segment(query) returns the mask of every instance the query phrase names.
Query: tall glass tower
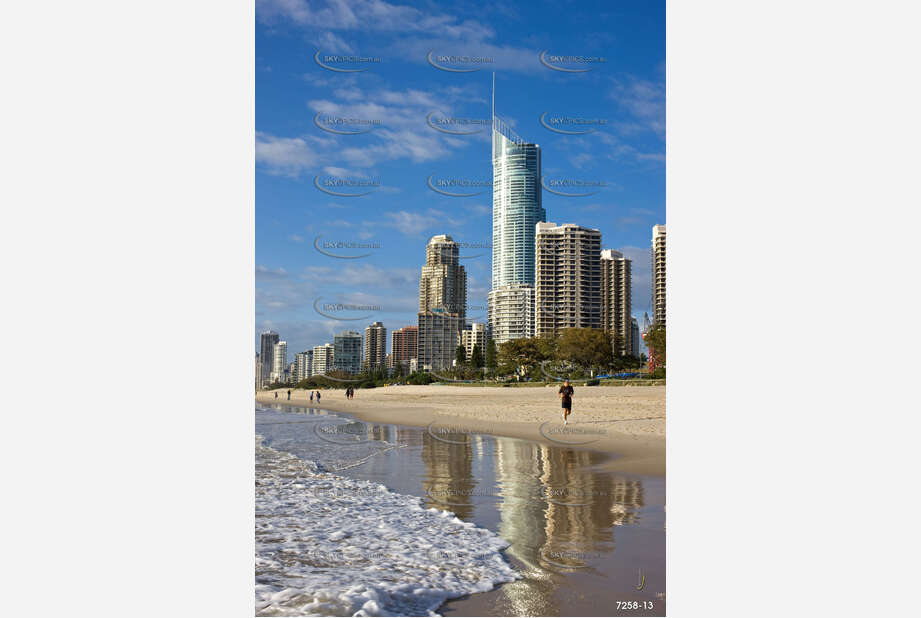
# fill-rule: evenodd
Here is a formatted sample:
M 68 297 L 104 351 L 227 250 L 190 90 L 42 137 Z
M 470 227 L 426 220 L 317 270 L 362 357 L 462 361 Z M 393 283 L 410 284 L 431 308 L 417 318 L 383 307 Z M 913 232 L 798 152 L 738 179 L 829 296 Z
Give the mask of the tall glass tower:
M 492 154 L 493 174 L 492 283 L 488 301 L 490 309 L 490 333 L 499 341 L 531 335 L 527 332 L 502 323 L 510 320 L 519 324 L 530 323 L 529 316 L 512 316 L 507 309 L 499 306 L 506 295 L 502 293 L 513 288 L 523 292 L 535 284 L 535 237 L 536 223 L 546 221 L 546 213 L 542 205 L 541 172 L 541 153 L 539 145 L 525 141 L 495 115 L 494 74 L 493 77 L 492 126 Z

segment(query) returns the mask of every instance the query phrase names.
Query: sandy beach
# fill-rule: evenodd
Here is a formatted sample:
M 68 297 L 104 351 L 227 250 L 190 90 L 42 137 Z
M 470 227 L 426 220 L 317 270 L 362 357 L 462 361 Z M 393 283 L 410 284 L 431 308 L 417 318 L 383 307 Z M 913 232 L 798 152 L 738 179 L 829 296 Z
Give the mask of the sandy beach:
M 577 387 L 573 400 L 573 413 L 566 428 L 562 427 L 557 385 L 539 387 L 412 386 L 406 385 L 385 387 L 357 391 L 354 400 L 346 400 L 345 390 L 322 390 L 321 404 L 312 406 L 332 411 L 352 413 L 358 419 L 429 428 L 431 433 L 472 432 L 526 439 L 556 445 L 564 444 L 574 448 L 606 451 L 618 455 L 607 467 L 628 473 L 665 475 L 665 386 Z M 279 389 L 277 400 L 274 391 L 259 391 L 255 400 L 264 403 L 287 403 L 310 406 L 309 390 L 293 390 L 288 403 L 286 389 Z

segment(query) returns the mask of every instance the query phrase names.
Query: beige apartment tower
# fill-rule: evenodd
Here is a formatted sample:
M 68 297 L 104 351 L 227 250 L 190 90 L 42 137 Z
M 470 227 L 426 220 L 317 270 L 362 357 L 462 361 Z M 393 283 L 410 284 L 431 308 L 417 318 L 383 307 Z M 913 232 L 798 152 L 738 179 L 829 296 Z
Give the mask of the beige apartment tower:
M 666 325 L 666 225 L 654 225 L 652 231 L 652 267 L 653 289 L 653 320 L 655 324 Z
M 572 224 L 557 225 L 548 221 L 536 224 L 535 279 L 535 335 L 557 334 L 564 328 L 601 328 L 601 234 L 599 230 Z
M 631 308 L 631 273 L 632 263 L 630 259 L 625 258 L 621 252 L 609 249 L 601 251 L 601 322 L 603 330 L 617 336 L 614 354 L 620 356 L 631 354 L 634 349 Z
M 375 322 L 365 328 L 365 341 L 364 350 L 363 367 L 371 371 L 373 371 L 380 367 L 385 366 L 386 352 L 386 329 L 381 322 Z
M 441 309 L 449 313 L 456 314 L 463 319 L 466 315 L 466 294 L 467 280 L 465 268 L 459 264 L 459 246 L 449 235 L 438 235 L 431 238 L 426 247 L 426 262 L 422 269 L 419 292 L 419 313 L 434 309 Z
M 312 375 L 325 375 L 334 368 L 334 345 L 330 343 L 319 346 L 313 347 L 312 368 Z

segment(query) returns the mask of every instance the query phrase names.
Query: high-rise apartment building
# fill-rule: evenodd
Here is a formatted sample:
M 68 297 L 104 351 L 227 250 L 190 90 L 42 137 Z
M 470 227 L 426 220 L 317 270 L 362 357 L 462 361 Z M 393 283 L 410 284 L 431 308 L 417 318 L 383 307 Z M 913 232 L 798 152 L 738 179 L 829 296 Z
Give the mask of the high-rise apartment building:
M 489 337 L 495 340 L 497 345 L 513 339 L 528 337 L 533 337 L 535 332 L 534 318 L 535 310 L 535 302 L 534 287 L 529 284 L 508 284 L 495 289 L 489 292 L 487 305 L 489 330 Z
M 273 345 L 273 362 L 270 380 L 272 383 L 284 380 L 285 374 L 287 367 L 287 346 L 286 341 L 280 341 Z
M 464 346 L 466 353 L 466 359 L 470 362 L 474 347 L 478 346 L 483 357 L 485 360 L 487 333 L 486 324 L 480 323 L 472 323 L 461 332 L 461 338 L 460 345 Z
M 407 368 L 409 367 L 410 361 L 417 358 L 418 336 L 418 326 L 406 326 L 392 331 L 391 352 L 391 367 L 400 364 Z
M 535 335 L 558 334 L 563 328 L 601 328 L 601 234 L 599 230 L 584 227 L 574 224 L 557 225 L 549 222 L 536 223 L 535 252 L 536 257 L 535 306 Z
M 260 340 L 260 357 L 263 365 L 262 370 L 263 381 L 269 380 L 274 368 L 274 345 L 279 342 L 279 334 L 273 330 L 268 330 L 261 333 Z
M 615 336 L 615 344 L 614 355 L 621 356 L 631 354 L 633 349 L 633 336 L 632 325 L 634 321 L 631 314 L 632 261 L 618 251 L 608 249 L 601 251 L 601 290 L 602 310 L 601 323 L 604 330 Z
M 361 353 L 362 345 L 362 338 L 360 333 L 356 331 L 344 330 L 339 334 L 334 336 L 334 360 L 333 362 L 335 369 L 352 374 L 360 374 L 362 357 Z
M 257 390 L 263 388 L 263 365 L 262 360 L 260 354 L 257 353 L 255 356 L 255 364 L 254 368 L 255 378 L 255 387 Z
M 365 332 L 365 338 L 363 367 L 367 368 L 369 371 L 373 371 L 380 367 L 385 367 L 386 351 L 386 329 L 381 322 L 377 321 L 366 327 Z
M 495 98 L 493 93 L 492 128 L 492 156 L 493 172 L 492 279 L 488 305 L 489 329 L 498 342 L 525 335 L 522 325 L 533 320 L 529 316 L 513 314 L 511 305 L 493 308 L 490 303 L 504 301 L 514 297 L 522 297 L 522 288 L 516 287 L 497 295 L 498 291 L 506 286 L 535 285 L 535 225 L 546 220 L 546 212 L 542 205 L 541 170 L 541 151 L 539 145 L 525 141 L 495 115 Z
M 418 314 L 418 366 L 427 371 L 437 371 L 453 367 L 459 335 L 464 325 L 464 319 L 456 313 L 450 313 L 440 309 L 432 309 Z
M 653 290 L 653 319 L 655 324 L 666 325 L 666 225 L 654 225 L 652 231 L 652 268 Z
M 466 293 L 467 281 L 465 268 L 459 264 L 459 246 L 449 235 L 435 235 L 428 241 L 426 248 L 426 262 L 422 269 L 419 290 L 419 313 L 432 309 L 440 309 L 466 317 Z
M 312 371 L 312 375 L 325 375 L 331 371 L 334 367 L 334 363 L 335 349 L 333 344 L 327 343 L 313 348 Z
M 312 376 L 313 350 L 307 350 L 295 355 L 295 373 L 294 378 L 296 382 L 307 379 Z

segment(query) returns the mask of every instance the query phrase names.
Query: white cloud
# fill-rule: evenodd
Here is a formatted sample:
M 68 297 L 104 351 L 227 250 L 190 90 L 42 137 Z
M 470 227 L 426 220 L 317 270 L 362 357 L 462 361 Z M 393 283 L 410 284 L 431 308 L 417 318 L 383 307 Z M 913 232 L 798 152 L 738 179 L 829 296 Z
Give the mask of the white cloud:
M 317 154 L 304 139 L 279 137 L 257 131 L 256 136 L 255 154 L 257 164 L 264 166 L 267 172 L 274 175 L 284 175 L 294 177 L 315 166 L 318 160 Z

